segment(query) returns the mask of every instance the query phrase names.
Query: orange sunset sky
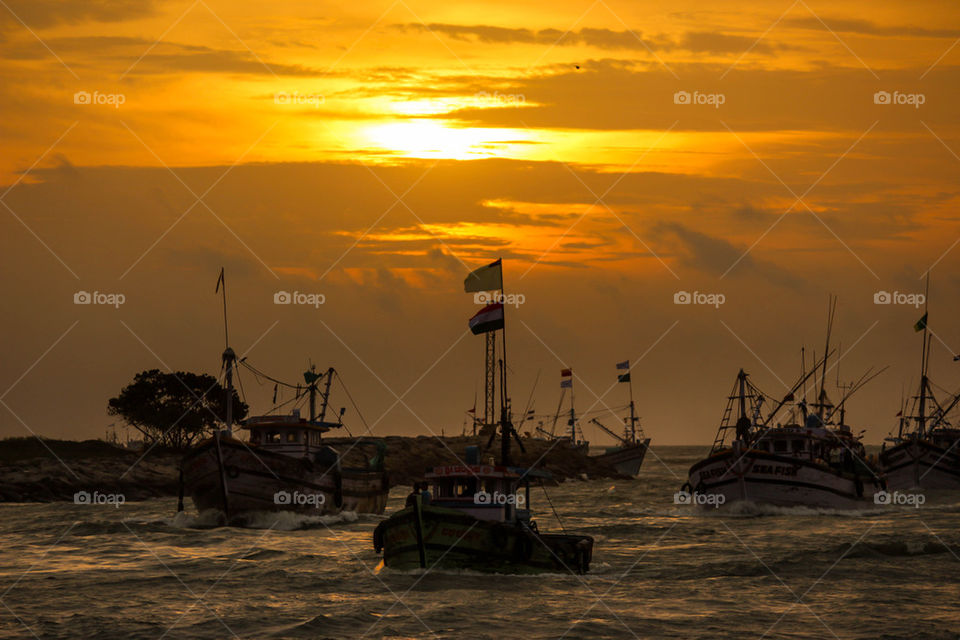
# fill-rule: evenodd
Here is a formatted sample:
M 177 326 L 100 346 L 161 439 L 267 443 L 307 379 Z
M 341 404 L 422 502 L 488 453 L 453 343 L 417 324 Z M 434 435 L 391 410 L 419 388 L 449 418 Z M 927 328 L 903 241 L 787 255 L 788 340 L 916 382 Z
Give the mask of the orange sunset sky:
M 782 395 L 800 372 L 800 350 L 822 354 L 828 294 L 840 296 L 834 337 L 843 357 L 828 382 L 850 382 L 871 367 L 891 367 L 849 402 L 848 421 L 876 444 L 895 426 L 901 398 L 918 384 L 920 339 L 912 327 L 924 309 L 904 302 L 930 282 L 931 373 L 941 399 L 960 388 L 960 218 L 960 126 L 960 10 L 955 2 L 776 1 L 316 2 L 2 0 L 0 7 L 0 207 L 3 313 L 0 317 L 0 436 L 103 437 L 107 400 L 139 370 L 154 368 L 217 373 L 223 342 L 221 307 L 213 289 L 221 266 L 226 268 L 232 346 L 256 367 L 294 381 L 310 362 L 338 368 L 375 434 L 459 433 L 482 382 L 482 342 L 465 324 L 479 308 L 461 286 L 467 272 L 502 256 L 508 293 L 523 294 L 523 304 L 507 309 L 511 389 L 517 413 L 531 400 L 538 414 L 553 413 L 559 397 L 559 368 L 574 368 L 578 410 L 616 409 L 626 402 L 626 385 L 615 386 L 615 362 L 631 359 L 636 400 L 653 445 L 711 443 L 728 391 L 740 366 L 770 395 Z M 272 386 L 244 376 L 244 391 L 254 413 L 269 410 Z M 277 291 L 323 294 L 323 305 L 275 305 Z M 674 304 L 676 292 L 722 294 L 722 306 Z M 73 304 L 78 291 L 123 295 L 120 306 Z M 892 304 L 875 304 L 875 293 L 903 294 Z M 355 433 L 363 428 L 352 408 L 344 417 Z M 585 425 L 590 440 L 609 440 Z M 348 403 L 335 387 L 334 404 Z

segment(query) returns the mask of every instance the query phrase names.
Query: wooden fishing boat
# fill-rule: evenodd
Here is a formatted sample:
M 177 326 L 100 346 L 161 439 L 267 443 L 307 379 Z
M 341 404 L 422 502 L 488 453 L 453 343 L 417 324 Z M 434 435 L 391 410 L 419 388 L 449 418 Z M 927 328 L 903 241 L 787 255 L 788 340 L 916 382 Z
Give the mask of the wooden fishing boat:
M 873 506 L 875 494 L 887 489 L 881 471 L 867 456 L 860 435 L 854 435 L 845 421 L 845 402 L 854 392 L 881 372 L 864 374 L 858 382 L 849 386 L 845 395 L 836 406 L 830 402 L 824 387 L 829 354 L 829 335 L 835 303 L 831 306 L 826 353 L 821 362 L 815 362 L 810 372 L 801 374 L 801 378 L 764 418 L 762 407 L 764 400 L 770 397 L 754 386 L 741 368 L 727 404 L 710 455 L 690 467 L 687 482 L 675 496 L 675 503 L 720 507 L 738 502 L 788 506 L 841 509 Z M 818 371 L 822 371 L 818 399 L 809 412 L 805 400 L 795 403 L 785 424 L 770 424 L 797 394 Z
M 340 409 L 337 422 L 327 420 L 331 386 L 336 370 L 331 367 L 321 374 L 312 367 L 304 374 L 304 385 L 284 383 L 257 371 L 244 359 L 239 361 L 228 344 L 222 356 L 227 397 L 224 427 L 188 450 L 180 464 L 180 496 L 178 510 L 182 511 L 184 494 L 189 495 L 198 511 L 218 510 L 228 524 L 242 524 L 248 514 L 263 511 L 287 511 L 317 515 L 334 514 L 343 511 L 380 514 L 384 512 L 389 490 L 388 478 L 384 465 L 386 447 L 384 442 L 360 439 L 342 452 L 324 444 L 322 436 L 332 429 L 341 428 L 345 409 Z M 248 418 L 240 428 L 250 433 L 246 440 L 234 436 L 233 399 L 235 395 L 233 381 L 238 365 L 244 365 L 258 377 L 266 377 L 277 385 L 297 390 L 293 401 L 309 400 L 309 417 L 303 419 L 297 407 L 286 415 L 265 415 Z M 226 301 L 223 271 L 217 285 L 224 289 L 224 316 L 226 329 Z M 319 416 L 316 409 L 318 395 L 321 401 Z M 323 382 L 323 392 L 317 388 Z
M 408 498 L 407 505 L 376 526 L 373 537 L 374 550 L 382 554 L 385 566 L 396 569 L 468 569 L 486 572 L 511 573 L 533 573 L 550 571 L 586 573 L 589 569 L 593 548 L 593 538 L 584 534 L 544 534 L 533 519 L 530 507 L 530 483 L 549 477 L 544 472 L 510 466 L 511 442 L 515 441 L 523 452 L 524 447 L 511 420 L 507 391 L 506 352 L 504 347 L 499 361 L 500 403 L 499 429 L 492 430 L 487 445 L 489 450 L 499 433 L 501 444 L 499 464 L 480 464 L 479 447 L 468 447 L 463 465 L 436 466 L 426 471 L 425 478 L 431 492 L 414 491 Z M 467 292 L 494 290 L 503 292 L 500 260 L 470 274 L 464 284 Z M 481 325 L 473 318 L 470 325 L 476 334 L 505 330 L 502 305 L 493 321 Z M 488 351 L 488 363 L 494 356 Z
M 879 457 L 891 489 L 915 489 L 960 490 L 960 428 L 951 422 L 949 416 L 960 403 L 960 393 L 955 394 L 948 401 L 942 402 L 935 396 L 929 376 L 930 346 L 932 338 L 927 327 L 928 315 L 925 307 L 924 315 L 914 327 L 923 331 L 923 338 L 921 342 L 921 374 L 919 390 L 913 401 L 909 415 L 905 415 L 907 407 L 901 406 L 897 435 L 886 438 Z

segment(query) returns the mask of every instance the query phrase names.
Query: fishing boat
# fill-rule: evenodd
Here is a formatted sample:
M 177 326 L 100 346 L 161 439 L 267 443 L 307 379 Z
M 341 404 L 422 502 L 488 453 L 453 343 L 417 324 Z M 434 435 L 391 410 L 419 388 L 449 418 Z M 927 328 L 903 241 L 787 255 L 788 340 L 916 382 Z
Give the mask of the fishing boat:
M 845 403 L 850 396 L 882 371 L 865 373 L 858 381 L 847 388 L 847 392 L 836 406 L 831 402 L 824 388 L 829 355 L 829 335 L 835 307 L 833 302 L 829 316 L 827 346 L 822 362 L 815 362 L 810 372 L 802 372 L 799 380 L 764 418 L 763 403 L 771 397 L 757 388 L 741 368 L 729 397 L 715 441 L 708 456 L 690 467 L 687 483 L 675 497 L 675 502 L 717 507 L 743 502 L 781 506 L 844 509 L 873 505 L 873 495 L 886 489 L 880 470 L 867 456 L 861 440 L 862 433 L 855 435 L 845 421 Z M 821 374 L 819 393 L 809 412 L 805 398 L 793 405 L 794 397 L 819 370 Z M 785 424 L 771 422 L 787 408 L 791 407 Z
M 337 371 L 332 367 L 319 374 L 313 366 L 304 375 L 304 385 L 292 385 L 272 378 L 255 369 L 244 359 L 239 361 L 228 343 L 222 357 L 227 397 L 224 426 L 187 451 L 180 465 L 180 497 L 178 510 L 182 511 L 184 494 L 189 495 L 198 511 L 218 510 L 228 524 L 241 523 L 250 512 L 285 511 L 322 515 L 350 511 L 360 513 L 384 513 L 389 487 L 384 464 L 386 446 L 380 441 L 358 439 L 348 450 L 342 452 L 323 443 L 323 434 L 344 426 L 342 420 L 345 409 L 341 409 L 336 422 L 327 420 L 331 385 Z M 299 407 L 287 413 L 249 417 L 239 428 L 249 433 L 245 440 L 234 435 L 233 402 L 235 395 L 233 382 L 239 364 L 245 366 L 257 375 L 297 390 L 293 401 L 309 400 L 309 417 L 301 417 Z M 316 410 L 318 396 L 321 401 L 319 415 Z M 322 381 L 323 391 L 317 389 Z M 223 281 L 222 272 L 218 290 Z
M 500 437 L 500 460 L 481 464 L 479 447 L 467 447 L 463 464 L 435 466 L 424 473 L 429 495 L 415 490 L 408 498 L 407 505 L 376 526 L 373 537 L 374 551 L 382 554 L 384 566 L 395 569 L 463 569 L 499 573 L 535 573 L 547 571 L 587 573 L 592 559 L 593 537 L 577 534 L 549 534 L 540 531 L 531 511 L 530 485 L 550 477 L 543 471 L 514 467 L 511 463 L 511 444 L 514 440 L 523 452 L 524 446 L 512 423 L 507 392 L 506 350 L 502 348 L 502 356 L 499 360 L 500 414 L 498 429 L 491 434 L 487 449 Z M 500 260 L 472 273 L 464 284 L 467 291 L 503 291 Z M 475 334 L 505 329 L 501 306 L 497 319 Z
M 626 370 L 625 374 L 618 374 L 618 383 L 627 383 L 629 391 L 629 413 L 624 420 L 624 429 L 622 435 L 615 432 L 604 425 L 596 418 L 592 418 L 591 422 L 616 439 L 619 445 L 606 448 L 605 452 L 594 457 L 599 461 L 609 465 L 624 475 L 633 476 L 638 475 L 649 446 L 652 439 L 645 437 L 640 423 L 640 419 L 636 414 L 632 388 L 632 382 L 629 361 L 625 361 L 617 364 L 618 370 Z
M 918 393 L 913 397 L 911 410 L 905 415 L 905 407 L 901 406 L 897 435 L 886 438 L 879 457 L 891 489 L 937 489 L 960 490 L 960 428 L 947 418 L 960 402 L 960 393 L 941 403 L 936 396 L 928 372 L 930 357 L 930 346 L 932 338 L 927 327 L 928 314 L 926 308 L 924 314 L 914 327 L 923 331 L 921 358 L 921 373 Z

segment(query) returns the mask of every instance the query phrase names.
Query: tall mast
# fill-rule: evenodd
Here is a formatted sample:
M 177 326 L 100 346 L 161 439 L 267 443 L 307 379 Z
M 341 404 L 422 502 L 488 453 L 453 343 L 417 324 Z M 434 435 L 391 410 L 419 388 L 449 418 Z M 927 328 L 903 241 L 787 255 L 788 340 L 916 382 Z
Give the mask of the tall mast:
M 635 415 L 635 408 L 632 390 L 632 377 L 628 377 L 628 384 L 630 400 L 629 402 L 630 414 L 630 418 L 628 440 L 631 444 L 636 441 L 636 423 L 637 419 Z M 626 375 L 630 375 L 630 369 Z
M 822 419 L 824 415 L 825 401 L 825 384 L 827 368 L 827 362 L 829 354 L 829 345 L 831 334 L 836 304 L 835 300 L 831 294 L 828 304 L 828 317 L 823 366 L 822 370 L 820 390 L 818 397 L 818 416 Z
M 574 392 L 572 371 L 571 369 L 570 383 L 571 381 L 570 394 L 570 422 L 571 444 L 576 444 L 576 422 L 574 398 Z
M 224 332 L 225 340 L 225 349 L 222 355 L 222 361 L 225 372 L 226 389 L 225 416 L 226 430 L 228 435 L 232 435 L 233 413 L 233 371 L 236 359 L 236 354 L 229 345 L 226 294 L 225 277 L 224 268 L 222 267 L 217 283 L 216 292 L 222 292 Z
M 738 394 L 739 398 L 739 414 L 738 421 L 746 416 L 746 391 L 745 387 L 746 375 L 742 368 L 738 375 L 738 380 L 739 390 Z
M 320 416 L 319 420 L 321 423 L 325 422 L 325 417 L 327 412 L 332 379 L 334 372 L 333 367 L 329 367 L 326 373 L 326 377 L 325 388 L 322 397 L 322 403 Z
M 928 270 L 926 279 L 923 324 L 922 348 L 921 359 L 921 375 L 918 423 L 918 434 L 921 438 L 925 435 L 926 425 L 926 401 L 928 382 L 929 350 L 928 329 L 929 319 L 928 314 L 929 284 L 930 274 Z

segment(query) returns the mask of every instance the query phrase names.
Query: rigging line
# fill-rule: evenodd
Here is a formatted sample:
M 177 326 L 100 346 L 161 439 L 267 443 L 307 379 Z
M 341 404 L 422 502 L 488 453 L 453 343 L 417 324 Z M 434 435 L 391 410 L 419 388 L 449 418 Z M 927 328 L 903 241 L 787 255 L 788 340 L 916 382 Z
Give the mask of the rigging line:
M 249 369 L 256 374 L 272 382 L 291 388 L 296 388 L 300 386 L 282 381 L 270 376 L 254 367 L 244 359 L 239 361 L 240 364 Z
M 337 379 L 343 389 L 351 404 L 365 428 L 365 433 L 368 434 L 371 432 L 371 428 L 366 421 L 349 391 L 339 372 L 335 371 Z M 353 436 L 349 429 L 344 425 L 350 435 Z
M 547 501 L 551 508 L 563 532 L 566 533 L 566 531 L 558 513 L 553 504 L 546 490 L 545 485 L 541 483 L 541 487 L 547 500 Z
M 236 369 L 236 377 L 237 381 L 240 391 L 241 400 L 246 404 L 246 397 L 244 388 L 239 369 Z M 232 397 L 231 400 L 232 403 Z

